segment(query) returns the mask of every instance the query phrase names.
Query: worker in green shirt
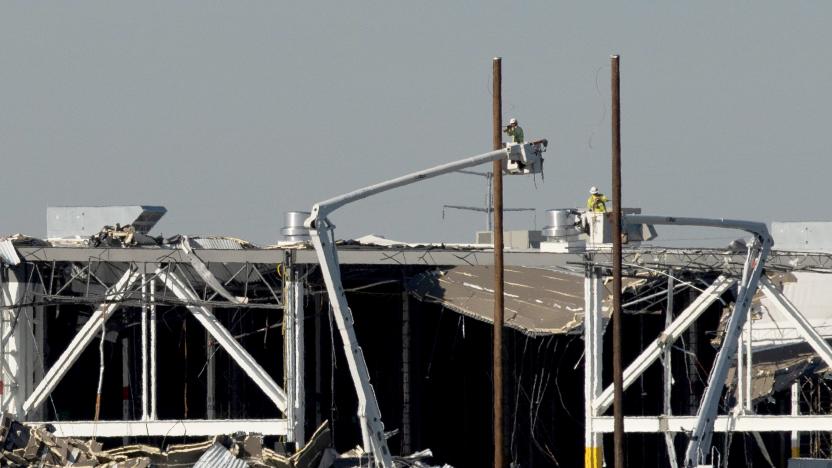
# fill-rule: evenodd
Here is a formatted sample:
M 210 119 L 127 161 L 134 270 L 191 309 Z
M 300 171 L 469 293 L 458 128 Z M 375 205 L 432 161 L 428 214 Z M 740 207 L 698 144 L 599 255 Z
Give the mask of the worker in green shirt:
M 610 200 L 597 189 L 594 185 L 590 190 L 590 196 L 587 201 L 587 211 L 597 213 L 603 213 L 607 212 L 606 203 Z
M 523 129 L 519 126 L 516 118 L 511 118 L 509 124 L 504 131 L 507 134 L 512 137 L 512 143 L 524 143 L 524 134 Z

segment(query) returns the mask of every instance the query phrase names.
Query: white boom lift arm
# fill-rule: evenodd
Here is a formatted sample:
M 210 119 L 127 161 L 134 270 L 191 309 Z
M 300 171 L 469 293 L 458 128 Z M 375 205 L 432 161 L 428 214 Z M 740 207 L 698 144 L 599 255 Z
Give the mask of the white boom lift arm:
M 709 455 L 714 424 L 718 411 L 719 401 L 725 382 L 730 364 L 736 355 L 738 339 L 745 323 L 748 311 L 759 284 L 765 261 L 773 244 L 773 239 L 764 223 L 736 220 L 696 218 L 684 218 L 638 215 L 626 215 L 623 224 L 640 224 L 694 226 L 736 229 L 751 233 L 755 237 L 749 246 L 735 305 L 728 321 L 722 343 L 709 376 L 706 389 L 697 412 L 696 422 L 687 447 L 684 464 L 685 468 L 695 468 Z
M 387 191 L 441 175 L 493 161 L 504 160 L 503 170 L 510 174 L 542 173 L 543 155 L 548 143 L 545 139 L 530 143 L 510 144 L 504 148 L 458 161 L 434 167 L 353 191 L 315 204 L 304 224 L 310 231 L 310 236 L 318 258 L 334 317 L 341 339 L 358 400 L 357 411 L 361 426 L 364 451 L 372 455 L 375 467 L 393 468 L 393 461 L 386 442 L 380 410 L 369 376 L 367 365 L 355 335 L 353 319 L 342 284 L 334 233 L 334 226 L 328 218 L 331 213 L 343 206 Z

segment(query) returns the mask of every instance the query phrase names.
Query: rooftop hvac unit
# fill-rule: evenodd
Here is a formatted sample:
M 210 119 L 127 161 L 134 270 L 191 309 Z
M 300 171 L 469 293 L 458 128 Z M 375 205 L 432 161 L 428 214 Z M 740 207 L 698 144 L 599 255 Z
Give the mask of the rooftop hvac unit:
M 47 207 L 47 238 L 53 239 L 78 238 L 87 238 L 98 233 L 106 226 L 133 226 L 138 233 L 147 234 L 167 211 L 163 206 L 152 206 L 136 205 L 134 206 L 79 206 Z

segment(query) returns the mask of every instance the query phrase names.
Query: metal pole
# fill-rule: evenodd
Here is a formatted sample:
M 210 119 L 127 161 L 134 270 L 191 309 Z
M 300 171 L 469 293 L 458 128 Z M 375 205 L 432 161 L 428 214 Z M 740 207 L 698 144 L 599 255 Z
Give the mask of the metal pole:
M 503 396 L 502 339 L 504 307 L 503 289 L 504 285 L 503 256 L 503 232 L 502 161 L 493 161 L 493 200 L 494 206 L 493 215 L 494 219 L 493 226 L 494 266 L 495 275 L 494 280 L 494 310 L 492 355 L 493 363 L 493 398 L 494 468 L 504 468 L 503 437 L 503 407 L 502 402 Z M 492 63 L 492 91 L 493 149 L 497 150 L 503 147 L 502 138 L 501 65 L 501 58 L 495 57 Z
M 150 414 L 149 416 L 150 420 L 157 420 L 157 312 L 155 300 L 156 294 L 156 279 L 152 278 L 150 282 L 150 349 Z
M 147 290 L 148 286 L 146 274 L 142 273 L 141 284 L 142 290 L 141 297 L 142 301 L 141 308 L 141 394 L 142 401 L 141 406 L 142 411 L 141 420 L 148 420 L 148 410 L 149 404 L 148 397 L 149 393 L 148 384 L 148 357 L 147 353 L 148 347 L 148 315 Z
M 623 388 L 621 310 L 622 268 L 621 203 L 621 158 L 619 56 L 614 54 L 611 58 L 611 95 L 612 99 L 611 112 L 612 134 L 612 184 L 613 210 L 611 218 L 613 241 L 612 255 L 613 259 L 613 286 L 612 290 L 613 300 L 613 310 L 612 314 L 613 328 L 614 429 L 614 468 L 624 468 Z

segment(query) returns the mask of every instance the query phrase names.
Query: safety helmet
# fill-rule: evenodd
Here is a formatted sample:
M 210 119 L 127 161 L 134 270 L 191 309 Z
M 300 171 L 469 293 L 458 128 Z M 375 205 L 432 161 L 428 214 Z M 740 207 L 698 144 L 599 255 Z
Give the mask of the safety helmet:
M 590 189 L 590 194 L 592 194 L 594 195 L 599 193 L 599 191 L 597 187 L 593 186 Z
M 509 122 L 509 124 L 513 125 L 518 123 L 516 118 L 511 118 Z

